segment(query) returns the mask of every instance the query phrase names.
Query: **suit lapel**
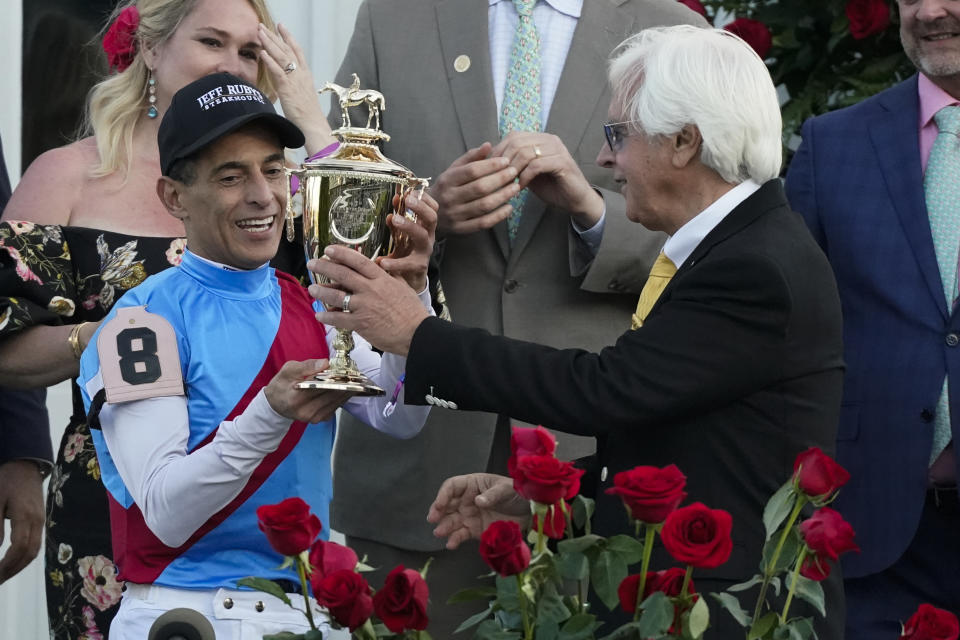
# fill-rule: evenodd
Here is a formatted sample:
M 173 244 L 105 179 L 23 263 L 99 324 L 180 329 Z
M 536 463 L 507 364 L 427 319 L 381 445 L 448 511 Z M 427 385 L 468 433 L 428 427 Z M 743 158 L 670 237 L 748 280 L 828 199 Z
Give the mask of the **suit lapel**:
M 575 154 L 583 140 L 599 102 L 609 100 L 606 67 L 610 54 L 626 35 L 633 32 L 634 16 L 618 8 L 623 0 L 617 2 L 603 1 L 588 1 L 584 3 L 552 104 L 545 131 L 556 135 L 566 143 L 571 154 Z M 543 201 L 531 195 L 526 204 L 510 258 L 514 262 L 531 240 L 546 209 Z M 508 243 L 505 223 L 497 226 L 498 239 Z
M 887 111 L 874 114 L 868 125 L 870 135 L 891 202 L 896 211 L 905 235 L 911 247 L 925 282 L 945 320 L 948 316 L 928 218 L 923 187 L 918 137 L 919 104 L 917 90 L 917 76 L 910 82 L 904 82 L 886 95 L 881 104 Z
M 497 112 L 489 49 L 488 3 L 475 0 L 443 0 L 436 5 L 437 26 L 449 85 L 464 142 L 467 149 L 476 147 L 487 141 L 496 144 L 499 139 Z M 509 257 L 510 249 L 505 222 L 492 229 L 504 258 Z M 454 70 L 454 61 L 461 55 L 469 56 L 471 65 L 464 73 Z

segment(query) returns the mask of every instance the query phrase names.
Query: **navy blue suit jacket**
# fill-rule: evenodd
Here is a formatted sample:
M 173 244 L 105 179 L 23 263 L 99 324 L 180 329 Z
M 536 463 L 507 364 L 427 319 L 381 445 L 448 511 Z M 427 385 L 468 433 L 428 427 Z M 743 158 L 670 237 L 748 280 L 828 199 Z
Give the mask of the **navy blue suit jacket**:
M 838 461 L 852 473 L 851 481 L 841 492 L 836 508 L 853 524 L 862 553 L 844 555 L 844 577 L 859 577 L 883 570 L 896 561 L 914 538 L 924 503 L 935 410 L 945 374 L 955 381 L 950 390 L 950 406 L 960 403 L 960 349 L 954 334 L 960 334 L 960 316 L 948 311 L 941 285 L 924 198 L 918 134 L 919 100 L 915 76 L 855 106 L 813 118 L 802 127 L 803 141 L 787 173 L 786 191 L 792 207 L 802 215 L 833 266 L 842 302 L 846 372 L 837 447 Z M 953 418 L 954 440 L 960 430 L 960 415 Z

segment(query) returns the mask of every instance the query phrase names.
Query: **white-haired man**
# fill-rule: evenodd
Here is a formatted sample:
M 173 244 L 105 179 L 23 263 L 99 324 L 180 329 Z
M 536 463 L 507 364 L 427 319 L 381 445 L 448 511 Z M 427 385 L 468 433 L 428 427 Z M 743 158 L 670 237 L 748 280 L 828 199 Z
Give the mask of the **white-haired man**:
M 607 534 L 627 529 L 620 500 L 603 492 L 615 473 L 642 464 L 662 466 L 675 462 L 688 477 L 687 490 L 691 498 L 732 513 L 734 549 L 728 562 L 715 571 L 697 573 L 698 591 L 716 591 L 755 574 L 765 536 L 761 518 L 764 503 L 789 475 L 796 453 L 813 445 L 832 450 L 839 409 L 843 371 L 840 304 L 830 267 L 799 217 L 789 209 L 778 177 L 781 161 L 781 122 L 775 89 L 763 62 L 741 39 L 723 31 L 679 26 L 647 30 L 623 43 L 611 64 L 612 99 L 599 163 L 612 169 L 625 197 L 627 218 L 670 236 L 642 294 L 632 328 L 601 353 L 555 349 L 509 339 L 427 318 L 421 306 L 374 265 L 338 250 L 328 251 L 329 261 L 313 261 L 308 267 L 339 282 L 344 290 L 314 288 L 312 293 L 335 308 L 347 291 L 351 294 L 351 314 L 320 313 L 322 321 L 355 330 L 382 349 L 407 355 L 407 400 L 469 410 L 494 410 L 561 430 L 598 438 L 595 531 Z M 446 484 L 430 516 L 453 544 L 478 532 L 449 525 L 471 525 L 453 513 L 466 496 L 490 476 L 480 474 Z M 819 638 L 839 638 L 844 606 L 835 575 L 827 590 L 829 618 L 818 622 Z M 713 614 L 711 638 L 742 638 L 744 633 L 728 615 Z

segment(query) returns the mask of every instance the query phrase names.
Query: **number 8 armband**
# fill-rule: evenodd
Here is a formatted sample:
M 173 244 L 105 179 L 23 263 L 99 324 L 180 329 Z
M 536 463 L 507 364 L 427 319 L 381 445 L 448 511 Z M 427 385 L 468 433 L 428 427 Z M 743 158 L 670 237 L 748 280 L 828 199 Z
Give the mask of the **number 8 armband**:
M 107 403 L 117 403 L 154 397 L 184 395 L 181 367 L 174 329 L 165 318 L 147 311 L 145 305 L 118 309 L 115 317 L 101 328 L 97 343 L 102 377 Z

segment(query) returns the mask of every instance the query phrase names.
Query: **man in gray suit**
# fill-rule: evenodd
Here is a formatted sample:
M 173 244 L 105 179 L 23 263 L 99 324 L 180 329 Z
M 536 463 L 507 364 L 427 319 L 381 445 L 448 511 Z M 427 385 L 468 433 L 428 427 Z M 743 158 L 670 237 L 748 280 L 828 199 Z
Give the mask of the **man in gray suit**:
M 421 176 L 433 177 L 432 192 L 440 204 L 437 254 L 447 304 L 456 322 L 556 347 L 579 347 L 595 351 L 610 343 L 628 327 L 637 296 L 665 237 L 628 222 L 611 173 L 594 164 L 609 103 L 605 69 L 611 51 L 626 37 L 647 27 L 682 23 L 705 24 L 702 18 L 674 0 L 527 0 L 539 38 L 541 118 L 534 131 L 503 132 L 501 118 L 515 33 L 528 11 L 521 0 L 366 0 L 359 11 L 354 33 L 336 81 L 345 86 L 356 72 L 363 87 L 380 90 L 387 99 L 382 128 L 392 136 L 383 151 Z M 332 527 L 346 534 L 348 543 L 385 572 L 398 563 L 418 568 L 431 556 L 431 634 L 446 638 L 472 610 L 444 605 L 449 595 L 488 571 L 473 548 L 447 552 L 424 519 L 431 501 L 445 478 L 473 471 L 504 470 L 509 451 L 509 416 L 480 413 L 434 411 L 419 437 L 406 441 L 387 440 L 344 419 L 335 452 Z M 592 440 L 561 435 L 561 455 L 573 457 L 591 452 Z M 521 187 L 530 187 L 513 234 L 508 231 L 510 200 Z

